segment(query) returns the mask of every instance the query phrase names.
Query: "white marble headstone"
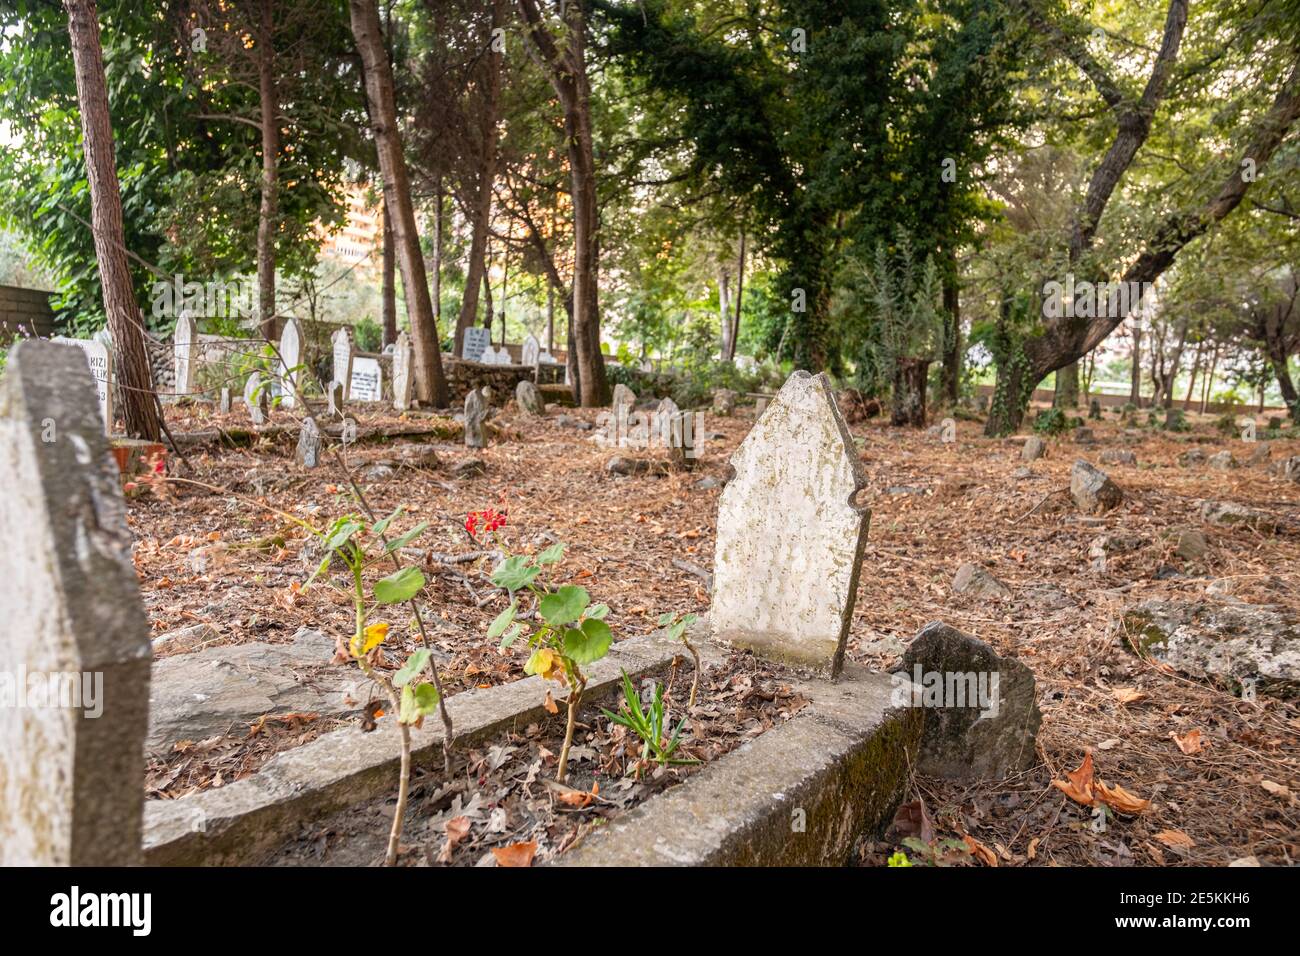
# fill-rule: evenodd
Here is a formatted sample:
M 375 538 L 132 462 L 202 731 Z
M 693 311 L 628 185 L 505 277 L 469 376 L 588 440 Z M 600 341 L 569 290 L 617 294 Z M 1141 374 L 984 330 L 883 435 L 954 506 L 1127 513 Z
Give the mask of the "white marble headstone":
M 521 361 L 523 365 L 533 369 L 539 364 L 540 356 L 540 344 L 533 334 L 529 334 L 525 339 L 522 345 L 521 356 Z
M 850 501 L 866 480 L 826 375 L 797 371 L 791 376 L 730 459 L 736 474 L 721 494 L 718 512 L 711 625 L 717 638 L 773 659 L 829 670 L 833 676 L 840 670 L 850 625 L 870 513 Z
M 279 347 L 281 362 L 280 368 L 281 388 L 281 404 L 287 407 L 294 407 L 301 374 L 297 367 L 301 364 L 303 336 L 301 325 L 295 317 L 288 317 L 282 331 Z
M 399 334 L 393 347 L 392 358 L 392 374 L 394 406 L 398 411 L 406 411 L 410 407 L 413 387 L 412 372 L 413 353 L 408 334 L 404 331 Z
M 472 326 L 464 330 L 461 354 L 462 359 L 473 361 L 487 361 L 483 354 L 491 347 L 491 334 L 489 330 L 481 326 Z
M 351 380 L 353 360 L 353 347 L 350 332 L 347 328 L 340 328 L 331 335 L 333 370 L 332 380 L 342 384 L 343 388 L 342 400 L 346 401 L 349 397 L 349 388 Z
M 382 401 L 382 370 L 378 358 L 366 356 L 355 356 L 352 363 L 352 372 L 348 392 L 349 398 L 354 401 L 377 402 Z
M 195 368 L 197 329 L 192 313 L 188 310 L 183 310 L 178 318 L 173 335 L 174 357 L 174 394 L 179 395 L 189 395 L 193 389 L 193 379 Z
M 88 363 L 94 383 L 106 434 L 111 432 L 114 419 L 113 398 L 114 368 L 110 336 L 97 336 L 91 339 L 82 339 L 55 337 L 51 340 L 59 344 L 74 346 L 82 350 Z

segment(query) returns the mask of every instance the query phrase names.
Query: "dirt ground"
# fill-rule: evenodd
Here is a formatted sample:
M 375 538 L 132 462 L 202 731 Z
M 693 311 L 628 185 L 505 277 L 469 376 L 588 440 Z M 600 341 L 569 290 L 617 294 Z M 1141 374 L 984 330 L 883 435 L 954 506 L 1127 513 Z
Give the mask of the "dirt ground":
M 1127 652 L 1114 626 L 1120 608 L 1149 598 L 1198 598 L 1211 580 L 1236 597 L 1300 612 L 1300 536 L 1203 525 L 1197 509 L 1204 498 L 1227 499 L 1268 511 L 1300 527 L 1300 486 L 1256 467 L 1220 471 L 1176 461 L 1193 444 L 1210 453 L 1228 447 L 1243 460 L 1251 447 L 1218 435 L 1205 420 L 1190 435 L 1124 428 L 1108 414 L 1091 446 L 1051 438 L 1046 456 L 1021 473 L 1020 442 L 984 439 L 976 422 L 958 422 L 956 442 L 874 421 L 851 426 L 870 481 L 862 496 L 873 512 L 848 651 L 851 658 L 886 669 L 925 623 L 941 619 L 1025 660 L 1038 677 L 1040 767 L 996 786 L 961 787 L 916 776 L 907 808 L 928 840 L 971 838 L 980 852 L 952 854 L 953 863 L 1013 865 L 1218 865 L 1251 856 L 1266 864 L 1292 864 L 1300 855 L 1300 707 L 1262 694 L 1255 703 L 1166 671 Z M 431 582 L 425 597 L 447 693 L 521 678 L 524 649 L 501 653 L 484 632 L 506 601 L 486 580 L 493 559 L 447 562 L 484 548 L 464 531 L 465 513 L 490 506 L 509 511 L 503 539 L 516 552 L 565 541 L 568 551 L 555 583 L 579 582 L 611 609 L 607 620 L 618 639 L 647 632 L 664 611 L 707 611 L 718 489 L 695 487 L 702 477 L 726 478 L 728 457 L 753 423 L 753 408 L 741 407 L 732 419 L 706 415 L 707 430 L 718 433 L 691 473 L 622 477 L 603 468 L 614 451 L 598 445 L 587 431 L 505 410 L 496 420 L 498 437 L 483 451 L 435 441 L 437 465 L 396 462 L 390 475 L 360 479 L 368 502 L 381 515 L 403 504 L 411 520 L 432 523 L 418 543 Z M 135 561 L 155 634 L 206 621 L 228 642 L 285 641 L 302 625 L 341 637 L 352 630 L 348 596 L 327 582 L 301 588 L 319 558 L 301 530 L 273 508 L 323 526 L 355 507 L 343 471 L 329 456 L 312 472 L 295 465 L 292 440 L 243 449 L 187 451 L 191 469 L 172 472 L 228 491 L 173 485 L 131 496 L 128 519 L 136 538 Z M 249 737 L 192 743 L 151 767 L 151 797 L 172 798 L 250 774 L 272 753 L 305 741 L 331 725 L 311 714 L 250 727 Z M 1139 465 L 1102 465 L 1126 493 L 1123 505 L 1103 517 L 1081 516 L 1062 492 L 1076 457 L 1095 462 L 1110 447 L 1135 451 Z M 1050 784 L 1078 767 L 1091 752 L 1098 778 L 1152 801 L 1145 813 L 1113 817 L 1096 833 L 1088 812 Z M 963 562 L 976 561 L 1013 589 L 1011 601 L 954 595 L 952 575 Z M 172 432 L 247 424 L 246 416 L 197 406 L 168 408 Z M 1165 533 L 1178 526 L 1205 530 L 1210 550 L 1200 562 L 1183 562 Z M 1135 543 L 1096 571 L 1088 554 L 1092 540 L 1107 532 Z M 357 444 L 347 452 L 351 469 L 364 476 L 367 462 L 394 458 L 396 445 Z M 898 827 L 887 839 L 863 841 L 859 862 L 877 866 L 899 847 Z M 406 622 L 394 619 L 388 640 L 398 664 L 419 639 Z M 1300 441 L 1273 441 L 1272 459 L 1300 454 Z M 474 457 L 486 466 L 482 474 L 455 478 L 455 467 Z M 399 424 L 396 414 L 364 414 L 360 425 Z M 564 410 L 571 419 L 595 420 L 596 411 Z M 1191 731 L 1200 731 L 1199 749 L 1184 753 Z

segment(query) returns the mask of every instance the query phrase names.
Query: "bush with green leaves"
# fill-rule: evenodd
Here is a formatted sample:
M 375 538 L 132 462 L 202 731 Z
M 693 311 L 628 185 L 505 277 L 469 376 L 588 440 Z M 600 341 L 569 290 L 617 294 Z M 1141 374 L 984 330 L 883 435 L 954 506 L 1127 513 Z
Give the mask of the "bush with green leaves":
M 409 790 L 411 752 L 410 727 L 419 727 L 425 717 L 435 713 L 441 700 L 435 674 L 431 683 L 420 677 L 435 666 L 428 646 L 414 651 L 391 679 L 372 664 L 372 653 L 385 644 L 391 624 L 373 619 L 381 609 L 414 601 L 427 582 L 419 568 L 405 565 L 375 582 L 368 592 L 364 573 L 381 562 L 386 562 L 426 531 L 429 523 L 423 521 L 393 538 L 386 537 L 402 510 L 401 506 L 386 517 L 372 523 L 352 513 L 339 517 L 326 531 L 306 526 L 318 539 L 326 555 L 304 586 L 308 587 L 326 574 L 336 560 L 346 568 L 350 581 L 349 590 L 354 609 L 354 628 L 347 650 L 362 672 L 379 686 L 396 716 L 402 746 L 398 797 L 385 863 L 394 864 Z
M 564 543 L 557 543 L 534 555 L 506 555 L 491 576 L 492 583 L 508 592 L 511 604 L 493 620 L 488 633 L 489 639 L 501 638 L 501 646 L 504 650 L 520 639 L 526 640 L 532 651 L 524 667 L 525 673 L 555 681 L 568 689 L 565 735 L 557 769 L 557 780 L 564 783 L 578 709 L 588 679 L 582 668 L 604 657 L 613 642 L 612 632 L 604 620 L 610 608 L 604 604 L 592 605 L 590 595 L 584 587 L 570 584 L 555 586 L 551 572 L 563 559 Z
M 618 714 L 602 707 L 601 712 L 611 721 L 628 729 L 643 742 L 641 757 L 635 769 L 638 776 L 645 765 L 653 762 L 660 766 L 694 764 L 700 761 L 690 758 L 675 758 L 686 719 L 682 718 L 669 734 L 668 708 L 664 701 L 664 686 L 655 681 L 649 704 L 643 708 L 641 698 L 625 669 L 622 673 L 623 700 Z
M 1083 424 L 1083 419 L 1076 416 L 1069 416 L 1060 408 L 1052 407 L 1039 412 L 1033 423 L 1033 430 L 1040 434 L 1059 435 Z
M 1164 430 L 1175 432 L 1185 432 L 1190 431 L 1192 426 L 1188 421 L 1185 413 L 1183 409 L 1172 406 L 1165 409 L 1165 416 L 1163 426 Z

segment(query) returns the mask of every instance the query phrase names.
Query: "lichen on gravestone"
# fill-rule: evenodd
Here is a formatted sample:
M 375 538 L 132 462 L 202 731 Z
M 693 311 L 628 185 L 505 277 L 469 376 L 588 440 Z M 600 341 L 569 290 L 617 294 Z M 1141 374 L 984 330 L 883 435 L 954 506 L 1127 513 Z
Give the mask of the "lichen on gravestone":
M 852 501 L 866 480 L 827 377 L 800 372 L 793 373 L 730 460 L 736 474 L 720 495 L 714 570 L 714 590 L 710 621 L 716 638 L 772 659 L 814 667 L 837 674 L 843 662 L 870 514 Z

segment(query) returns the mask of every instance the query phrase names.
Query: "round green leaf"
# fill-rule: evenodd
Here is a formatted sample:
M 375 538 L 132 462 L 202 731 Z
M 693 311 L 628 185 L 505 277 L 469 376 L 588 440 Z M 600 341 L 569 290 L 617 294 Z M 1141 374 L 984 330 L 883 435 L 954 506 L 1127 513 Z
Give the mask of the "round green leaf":
M 425 579 L 421 571 L 413 566 L 407 566 L 375 583 L 374 598 L 379 604 L 393 604 L 409 600 L 423 588 Z

